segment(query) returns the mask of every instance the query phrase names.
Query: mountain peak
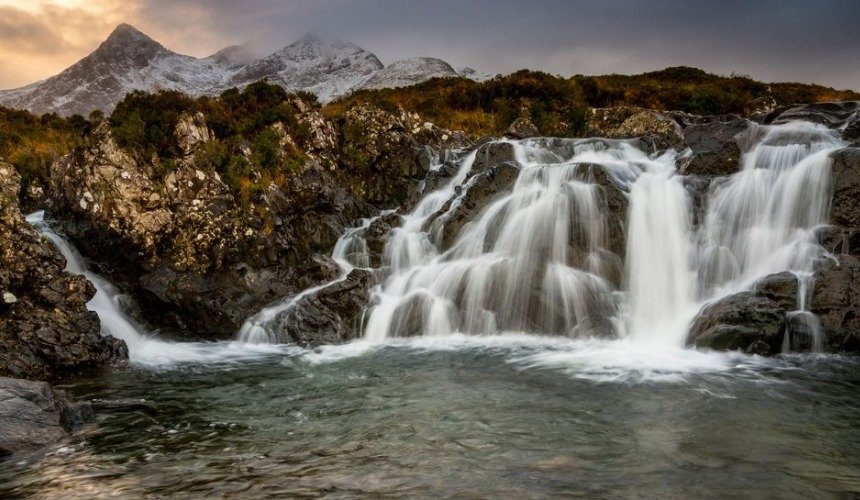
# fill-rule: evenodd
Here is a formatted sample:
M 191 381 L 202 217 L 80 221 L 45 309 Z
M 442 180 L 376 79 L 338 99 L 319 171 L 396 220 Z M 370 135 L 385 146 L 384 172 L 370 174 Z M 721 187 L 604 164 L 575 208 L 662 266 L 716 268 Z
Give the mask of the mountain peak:
M 153 39 L 130 24 L 125 23 L 121 23 L 111 32 L 106 41 L 148 41 L 156 43 Z

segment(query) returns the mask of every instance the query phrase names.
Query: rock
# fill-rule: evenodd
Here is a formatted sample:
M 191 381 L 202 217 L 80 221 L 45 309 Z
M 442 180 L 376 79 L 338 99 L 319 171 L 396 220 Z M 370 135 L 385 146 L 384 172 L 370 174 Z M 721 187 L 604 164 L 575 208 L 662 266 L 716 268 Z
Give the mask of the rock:
M 471 168 L 472 173 L 482 172 L 506 162 L 517 164 L 514 145 L 509 142 L 499 141 L 490 141 L 478 147 L 475 154 L 475 159 Z
M 200 111 L 192 115 L 185 113 L 181 114 L 176 127 L 175 132 L 179 146 L 185 156 L 193 154 L 197 146 L 202 143 L 213 139 L 214 136 L 206 125 L 206 121 L 204 116 Z
M 361 269 L 353 269 L 343 281 L 336 282 L 301 299 L 294 307 L 287 311 L 278 319 L 280 325 L 276 328 L 279 341 L 293 343 L 303 346 L 343 343 L 360 337 L 362 333 L 361 316 L 365 307 L 369 302 L 370 290 L 376 282 L 374 275 L 369 271 Z
M 860 260 L 857 256 L 841 255 L 834 261 L 828 261 L 814 275 L 814 285 L 810 302 L 810 310 L 818 317 L 830 351 L 845 352 L 860 353 Z
M 124 341 L 101 335 L 98 315 L 87 310 L 86 304 L 95 293 L 94 286 L 83 277 L 64 273 L 65 262 L 57 249 L 26 222 L 19 209 L 18 198 L 21 179 L 10 165 L 0 162 L 0 288 L 3 292 L 3 302 L 0 306 L 0 375 L 36 379 L 50 379 L 67 372 L 112 363 L 128 357 Z
M 536 125 L 527 118 L 522 116 L 513 121 L 505 133 L 506 136 L 516 139 L 523 139 L 531 137 L 536 137 L 540 135 L 540 133 Z
M 697 316 L 689 332 L 686 344 L 701 348 L 708 348 L 718 350 L 741 350 L 747 352 L 761 354 L 775 354 L 780 352 L 785 330 L 786 317 L 784 311 L 768 299 L 757 297 L 751 292 L 742 292 L 723 299 L 702 309 Z
M 620 139 L 641 138 L 655 149 L 664 149 L 672 147 L 679 148 L 683 146 L 684 133 L 680 125 L 668 114 L 652 110 L 629 107 L 617 107 L 613 108 L 593 108 L 588 111 L 586 127 L 589 136 L 595 136 Z
M 69 433 L 94 420 L 92 409 L 88 404 L 74 403 L 63 391 L 51 388 L 48 383 L 0 377 L 0 457 L 53 443 L 68 437 Z
M 450 206 L 443 207 L 439 216 L 432 220 L 430 231 L 430 235 L 436 235 L 437 243 L 443 252 L 451 247 L 465 224 L 477 217 L 480 212 L 501 196 L 510 191 L 519 175 L 520 170 L 518 165 L 510 162 L 506 162 L 487 169 L 473 177 L 465 188 L 465 192 Z
M 860 197 L 860 148 L 853 147 L 842 149 L 833 153 L 832 175 L 833 195 L 830 217 L 831 224 L 849 228 L 860 228 L 860 205 L 858 201 Z
M 684 129 L 684 138 L 687 145 L 692 150 L 692 155 L 688 162 L 682 165 L 680 170 L 683 175 L 698 175 L 711 177 L 731 175 L 740 169 L 741 150 L 737 137 L 749 128 L 749 122 L 742 119 L 735 119 L 727 122 L 716 122 L 700 124 L 691 124 Z
M 688 344 L 720 350 L 738 350 L 763 355 L 780 354 L 787 331 L 791 334 L 791 347 L 793 351 L 809 350 L 812 346 L 811 324 L 820 323 L 824 347 L 827 351 L 855 353 L 860 352 L 860 259 L 852 256 L 840 256 L 836 262 L 830 261 L 815 273 L 808 313 L 797 313 L 798 278 L 787 272 L 767 276 L 758 281 L 752 291 L 743 292 L 723 298 L 704 307 L 695 318 L 687 339 Z M 816 318 L 811 320 L 809 312 Z
M 785 123 L 796 120 L 804 120 L 825 125 L 831 128 L 838 128 L 852 124 L 857 122 L 859 118 L 856 113 L 860 110 L 860 102 L 856 101 L 844 101 L 840 102 L 824 102 L 801 105 L 789 108 L 785 110 L 780 110 L 770 121 L 770 123 L 777 124 Z
M 640 108 L 628 106 L 614 106 L 616 107 L 598 108 L 588 108 L 586 115 L 586 137 L 607 137 L 627 119 L 635 114 L 645 111 L 645 108 Z
M 689 332 L 686 343 L 699 348 L 708 348 L 718 350 L 736 350 L 763 355 L 781 353 L 787 323 L 786 312 L 796 308 L 797 278 L 789 272 L 767 276 L 758 282 L 753 291 L 743 292 L 725 297 L 704 307 L 695 318 Z

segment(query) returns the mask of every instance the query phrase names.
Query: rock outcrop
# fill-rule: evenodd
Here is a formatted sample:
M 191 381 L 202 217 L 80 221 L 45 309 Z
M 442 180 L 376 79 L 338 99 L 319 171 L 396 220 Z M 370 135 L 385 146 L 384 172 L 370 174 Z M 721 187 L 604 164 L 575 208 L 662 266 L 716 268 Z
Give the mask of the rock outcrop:
M 84 403 L 74 403 L 63 391 L 52 388 L 48 383 L 0 377 L 0 459 L 7 455 L 47 445 L 68 437 L 69 433 L 78 429 L 85 424 L 94 421 L 93 411 L 89 405 Z
M 181 116 L 175 132 L 182 155 L 176 158 L 140 159 L 117 146 L 106 123 L 99 126 L 73 154 L 51 166 L 52 213 L 64 222 L 63 228 L 85 255 L 95 259 L 107 275 L 137 298 L 147 316 L 163 323 L 157 325 L 205 338 L 232 337 L 244 319 L 268 303 L 319 283 L 326 273 L 312 256 L 329 252 L 346 228 L 382 209 L 401 206 L 419 197 L 427 173 L 437 154 L 428 144 L 439 148 L 461 145 L 465 137 L 421 121 L 417 115 L 403 112 L 390 113 L 372 106 L 354 106 L 340 123 L 329 122 L 316 110 L 296 98 L 289 102 L 297 112 L 297 121 L 308 130 L 300 139 L 291 136 L 285 126 L 277 122 L 270 127 L 278 135 L 282 154 L 298 150 L 303 161 L 263 188 L 260 194 L 242 202 L 209 163 L 200 163 L 196 152 L 214 137 L 201 114 Z M 259 176 L 249 152 L 247 156 L 253 176 Z
M 0 375 L 47 380 L 68 372 L 110 363 L 127 358 L 126 346 L 122 340 L 101 336 L 98 316 L 86 309 L 86 303 L 94 296 L 95 288 L 85 278 L 63 272 L 66 263 L 57 249 L 26 222 L 20 211 L 18 201 L 20 178 L 10 165 L 0 162 L 0 294 Z

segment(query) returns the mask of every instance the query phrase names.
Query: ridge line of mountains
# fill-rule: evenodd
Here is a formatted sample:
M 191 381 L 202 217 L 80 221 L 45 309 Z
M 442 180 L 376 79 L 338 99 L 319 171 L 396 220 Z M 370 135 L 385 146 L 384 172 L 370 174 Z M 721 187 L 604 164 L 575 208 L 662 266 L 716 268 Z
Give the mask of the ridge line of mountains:
M 315 94 L 323 104 L 358 89 L 372 89 L 407 86 L 438 77 L 462 77 L 479 80 L 487 77 L 470 68 L 456 69 L 443 60 L 429 57 L 415 57 L 394 62 L 386 66 L 372 53 L 351 43 L 324 39 L 314 35 L 306 35 L 278 51 L 256 59 L 245 45 L 230 46 L 202 59 L 173 52 L 131 25 L 121 23 L 93 52 L 56 75 L 16 89 L 0 90 L 0 106 L 23 109 L 38 114 L 55 112 L 60 115 L 87 114 L 94 110 L 109 112 L 131 90 L 177 90 L 193 96 L 218 94 L 231 87 L 242 88 L 263 78 L 290 91 L 305 91 Z

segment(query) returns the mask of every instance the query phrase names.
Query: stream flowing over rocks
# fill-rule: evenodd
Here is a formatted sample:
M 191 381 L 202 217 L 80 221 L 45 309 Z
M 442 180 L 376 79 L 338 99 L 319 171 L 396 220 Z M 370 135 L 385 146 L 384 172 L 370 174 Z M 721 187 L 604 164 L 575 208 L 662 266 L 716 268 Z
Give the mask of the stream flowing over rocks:
M 49 185 L 43 186 L 45 214 L 22 215 L 20 178 L 12 167 L 0 161 L 0 377 L 0 401 L 0 416 L 19 423 L 0 432 L 0 455 L 62 439 L 93 417 L 91 411 L 48 385 L 18 379 L 53 380 L 87 369 L 126 362 L 152 364 L 191 359 L 221 359 L 271 344 L 310 348 L 335 344 L 382 345 L 404 338 L 496 337 L 513 334 L 607 342 L 619 349 L 733 351 L 759 355 L 804 352 L 860 352 L 860 211 L 860 149 L 857 138 L 859 103 L 828 103 L 765 111 L 749 119 L 737 116 L 702 116 L 629 108 L 593 109 L 588 116 L 589 139 L 536 137 L 536 127 L 523 117 L 511 125 L 506 138 L 469 141 L 462 133 L 441 129 L 411 113 L 360 105 L 333 122 L 297 98 L 292 103 L 307 133 L 301 142 L 302 164 L 265 186 L 259 196 L 242 200 L 196 153 L 215 137 L 202 113 L 181 115 L 174 131 L 181 154 L 174 158 L 143 158 L 119 147 L 106 122 L 95 127 L 75 151 L 51 165 Z M 280 122 L 271 125 L 284 155 L 299 143 Z M 235 340 L 228 344 L 165 341 Z

